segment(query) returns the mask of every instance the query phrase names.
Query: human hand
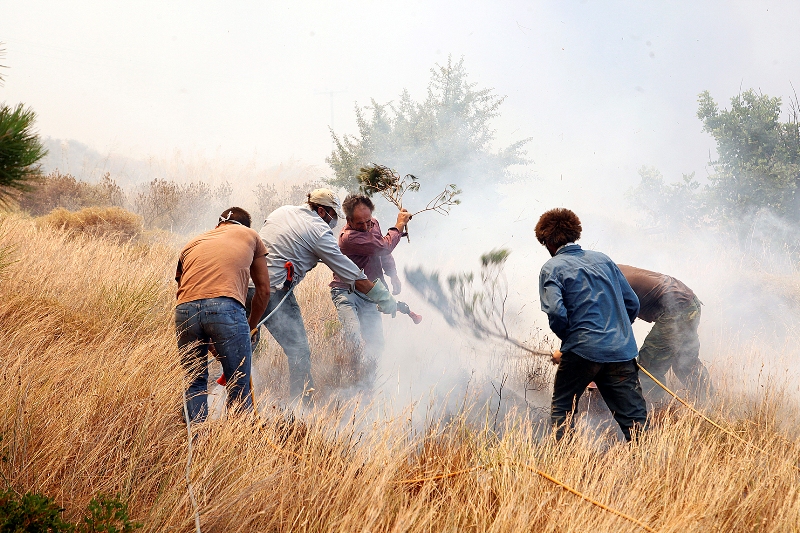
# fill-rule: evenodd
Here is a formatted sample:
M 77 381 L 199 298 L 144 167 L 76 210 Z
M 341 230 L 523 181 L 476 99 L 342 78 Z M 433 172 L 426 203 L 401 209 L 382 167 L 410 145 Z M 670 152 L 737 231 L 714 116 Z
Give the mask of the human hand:
M 398 213 L 396 222 L 395 226 L 401 233 L 405 227 L 410 219 L 412 218 L 412 214 L 408 212 L 404 207 Z
M 388 290 L 380 279 L 375 279 L 373 288 L 365 295 L 376 304 L 378 308 L 382 313 L 391 315 L 394 317 L 397 311 L 397 302 L 390 294 Z
M 560 364 L 562 356 L 562 352 L 559 350 L 555 350 L 551 357 L 551 362 L 555 365 L 556 365 Z

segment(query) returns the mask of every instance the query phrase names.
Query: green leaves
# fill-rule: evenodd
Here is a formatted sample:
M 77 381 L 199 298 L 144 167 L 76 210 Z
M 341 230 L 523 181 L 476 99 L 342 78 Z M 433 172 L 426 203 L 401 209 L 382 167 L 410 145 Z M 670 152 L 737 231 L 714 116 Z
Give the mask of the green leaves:
M 414 101 L 407 90 L 403 90 L 398 100 L 384 104 L 372 100 L 369 106 L 355 108 L 358 131 L 356 135 L 339 135 L 331 131 L 335 147 L 327 161 L 336 173 L 330 184 L 353 192 L 359 188 L 359 169 L 371 161 L 383 161 L 388 167 L 408 169 L 418 176 L 424 176 L 424 184 L 443 189 L 452 181 L 478 185 L 509 180 L 509 166 L 529 163 L 524 148 L 530 139 L 520 141 L 494 152 L 492 145 L 496 134 L 490 122 L 499 116 L 499 109 L 505 98 L 495 94 L 492 88 L 478 89 L 477 84 L 469 81 L 463 59 L 455 62 L 449 57 L 446 65 L 437 65 L 432 69 L 426 99 L 422 101 Z
M 143 525 L 131 521 L 128 515 L 128 506 L 119 496 L 111 497 L 99 494 L 89 502 L 84 518 L 76 526 L 61 519 L 61 514 L 64 510 L 46 495 L 28 492 L 20 496 L 11 489 L 0 492 L 0 533 L 132 533 Z
M 437 308 L 450 326 L 468 329 L 478 338 L 492 338 L 509 339 L 505 323 L 506 303 L 508 295 L 508 287 L 504 272 L 504 265 L 511 252 L 504 248 L 497 248 L 481 255 L 480 285 L 477 285 L 475 273 L 465 272 L 449 275 L 446 279 L 446 283 L 442 284 L 437 271 L 427 272 L 421 268 L 405 269 L 405 275 L 410 285 L 429 303 Z
M 670 227 L 697 227 L 712 220 L 722 227 L 736 225 L 740 230 L 756 219 L 759 212 L 766 210 L 785 221 L 800 222 L 800 103 L 796 100 L 790 101 L 787 121 L 781 122 L 782 102 L 780 98 L 772 97 L 748 90 L 732 98 L 728 109 L 721 109 L 707 90 L 699 95 L 697 116 L 703 123 L 703 129 L 716 140 L 717 159 L 710 162 L 714 172 L 709 177 L 709 184 L 702 188 L 694 178 L 694 173 L 685 175 L 676 183 L 666 183 L 657 169 L 642 167 L 639 172 L 642 182 L 627 194 L 634 204 L 647 214 L 653 223 Z
M 403 209 L 403 196 L 407 191 L 418 192 L 421 184 L 416 176 L 408 174 L 401 179 L 398 173 L 388 167 L 374 163 L 370 166 L 361 168 L 357 177 L 360 191 L 370 197 L 375 194 L 379 194 L 399 209 Z M 427 211 L 433 211 L 446 216 L 453 205 L 460 205 L 460 200 L 454 198 L 462 192 L 454 184 L 450 184 L 445 187 L 444 191 L 436 195 L 424 208 L 413 213 L 415 215 Z
M 39 176 L 40 168 L 36 163 L 47 154 L 38 136 L 33 130 L 35 119 L 35 114 L 30 108 L 26 108 L 20 103 L 14 109 L 4 104 L 0 106 L 0 204 L 7 203 L 12 197 L 13 190 L 23 191 L 30 190 L 31 181 Z
M 800 204 L 797 190 L 800 183 L 800 125 L 797 101 L 790 103 L 789 121 L 780 121 L 782 102 L 780 98 L 765 95 L 749 90 L 732 98 L 730 109 L 720 110 L 708 92 L 701 92 L 697 116 L 703 121 L 705 131 L 711 134 L 716 141 L 718 158 L 711 162 L 715 172 L 709 179 L 711 183 L 708 190 L 713 205 L 721 219 L 735 220 L 758 209 L 767 208 L 782 217 L 795 220 L 800 219 Z

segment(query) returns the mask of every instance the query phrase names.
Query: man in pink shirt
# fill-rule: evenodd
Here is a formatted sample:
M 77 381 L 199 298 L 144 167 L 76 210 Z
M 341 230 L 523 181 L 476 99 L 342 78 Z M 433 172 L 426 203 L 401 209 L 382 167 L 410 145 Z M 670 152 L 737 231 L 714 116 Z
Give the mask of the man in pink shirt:
M 399 242 L 411 214 L 404 209 L 398 213 L 396 224 L 383 236 L 378 222 L 372 215 L 375 206 L 369 197 L 362 195 L 349 195 L 342 204 L 347 222 L 338 239 L 341 251 L 359 267 L 374 284 L 379 280 L 386 286 L 383 274 L 387 274 L 392 282 L 393 294 L 399 294 L 401 285 L 391 253 Z M 376 305 L 359 292 L 350 290 L 350 285 L 335 276 L 329 287 L 348 346 L 358 354 L 366 371 L 365 381 L 371 384 L 375 378 L 377 363 L 384 346 L 381 314 Z

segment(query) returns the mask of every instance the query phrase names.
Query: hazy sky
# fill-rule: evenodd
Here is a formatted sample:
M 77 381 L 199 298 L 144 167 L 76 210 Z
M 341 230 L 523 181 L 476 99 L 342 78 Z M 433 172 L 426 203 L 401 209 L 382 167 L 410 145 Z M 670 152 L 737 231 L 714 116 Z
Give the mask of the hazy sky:
M 545 180 L 634 183 L 640 165 L 657 165 L 670 180 L 695 170 L 703 177 L 712 143 L 695 117 L 697 94 L 706 88 L 723 104 L 741 88 L 753 87 L 786 99 L 800 82 L 799 2 L 609 2 L 369 2 L 255 2 L 149 1 L 123 2 L 0 0 L 0 41 L 6 42 L 6 85 L 0 89 L 0 101 L 26 103 L 36 110 L 42 135 L 81 141 L 100 151 L 140 157 L 179 150 L 272 164 L 293 158 L 321 165 L 330 150 L 331 99 L 324 91 L 336 91 L 333 108 L 337 132 L 354 132 L 353 103 L 368 104 L 370 97 L 386 103 L 407 87 L 416 98 L 423 98 L 432 65 L 463 56 L 472 80 L 508 97 L 496 125 L 499 144 L 530 137 L 531 170 Z

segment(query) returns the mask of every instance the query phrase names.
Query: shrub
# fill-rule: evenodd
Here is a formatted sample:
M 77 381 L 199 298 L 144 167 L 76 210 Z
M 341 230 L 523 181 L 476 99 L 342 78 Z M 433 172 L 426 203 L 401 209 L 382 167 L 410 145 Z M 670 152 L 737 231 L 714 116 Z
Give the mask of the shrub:
M 62 229 L 74 233 L 109 238 L 122 241 L 127 241 L 137 238 L 142 234 L 143 226 L 141 217 L 120 207 L 88 207 L 75 212 L 71 212 L 63 208 L 54 209 L 51 213 L 39 219 L 41 225 Z
M 202 181 L 182 184 L 162 179 L 155 179 L 141 187 L 134 201 L 134 209 L 137 214 L 141 215 L 149 228 L 169 230 L 178 233 L 192 233 L 200 230 L 204 231 L 212 228 L 216 223 L 219 213 L 230 205 L 230 196 L 233 190 L 230 184 L 226 182 L 214 187 Z
M 35 493 L 27 493 L 21 496 L 10 490 L 0 491 L 0 533 L 15 533 L 19 532 L 42 533 L 53 533 L 70 532 L 74 530 L 73 526 L 62 520 L 61 514 L 64 510 L 49 497 Z
M 21 195 L 18 200 L 20 208 L 34 216 L 42 216 L 57 208 L 62 208 L 73 211 L 88 207 L 125 206 L 125 195 L 120 186 L 110 177 L 110 173 L 106 173 L 98 184 L 92 184 L 78 180 L 70 174 L 63 174 L 56 170 L 39 180 L 32 190 Z
M 0 491 L 0 533 L 132 533 L 143 525 L 131 521 L 128 515 L 128 504 L 118 496 L 112 498 L 101 493 L 91 500 L 83 517 L 76 526 L 61 519 L 61 514 L 64 510 L 49 497 L 42 494 L 29 492 L 19 497 L 13 490 Z
M 78 525 L 77 529 L 78 533 L 131 533 L 143 525 L 131 522 L 128 515 L 128 504 L 121 500 L 119 495 L 113 498 L 101 493 L 91 500 L 87 508 L 86 515 Z
M 285 184 L 278 186 L 271 184 L 258 184 L 254 192 L 255 198 L 258 208 L 257 213 L 260 219 L 259 222 L 265 220 L 273 210 L 285 205 L 297 205 L 301 204 L 307 200 L 307 194 L 313 190 L 327 185 L 320 180 L 311 180 L 300 184 Z

